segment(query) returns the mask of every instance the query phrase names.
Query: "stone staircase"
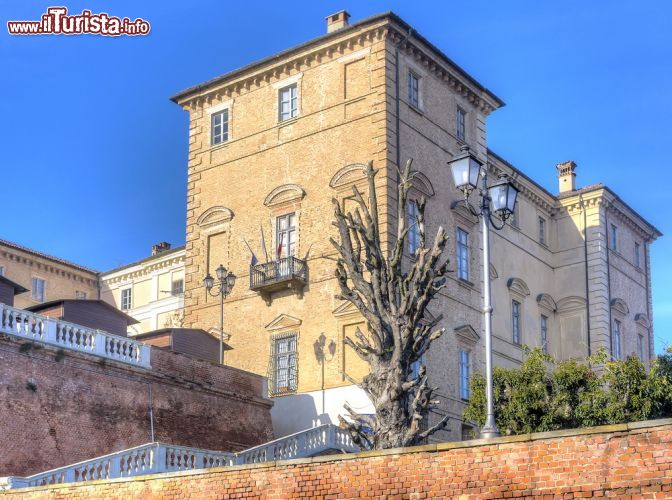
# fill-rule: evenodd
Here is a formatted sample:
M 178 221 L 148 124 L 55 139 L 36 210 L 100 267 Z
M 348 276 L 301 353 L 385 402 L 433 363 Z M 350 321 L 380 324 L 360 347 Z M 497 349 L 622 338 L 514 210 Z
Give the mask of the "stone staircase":
M 327 453 L 358 452 L 359 448 L 353 443 L 348 433 L 330 423 L 309 429 L 236 453 L 214 451 L 155 442 L 150 443 L 26 477 L 9 476 L 0 479 L 0 490 L 4 490 L 58 484 L 136 476 L 186 470 L 204 469 L 316 456 Z

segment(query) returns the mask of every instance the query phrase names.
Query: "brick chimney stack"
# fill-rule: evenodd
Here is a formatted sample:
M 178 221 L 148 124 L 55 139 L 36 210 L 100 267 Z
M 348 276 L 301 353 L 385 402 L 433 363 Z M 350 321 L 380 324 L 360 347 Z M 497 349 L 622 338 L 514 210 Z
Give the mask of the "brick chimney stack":
M 576 163 L 572 160 L 565 162 L 556 164 L 556 169 L 558 170 L 559 186 L 559 192 L 561 193 L 571 192 L 576 190 L 576 175 L 575 173 Z
M 349 22 L 350 15 L 345 9 L 334 14 L 330 15 L 326 17 L 327 23 L 327 33 L 330 33 L 348 26 Z
M 167 242 L 160 242 L 160 243 L 153 245 L 152 246 L 152 254 L 150 255 L 154 256 L 159 254 L 170 249 L 171 248 L 171 244 Z

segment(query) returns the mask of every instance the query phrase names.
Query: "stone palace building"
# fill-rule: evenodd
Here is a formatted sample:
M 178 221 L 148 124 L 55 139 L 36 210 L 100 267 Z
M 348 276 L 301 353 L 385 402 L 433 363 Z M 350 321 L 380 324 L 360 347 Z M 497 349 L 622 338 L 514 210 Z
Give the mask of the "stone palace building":
M 416 171 L 413 197 L 426 196 L 429 235 L 443 224 L 450 236 L 448 251 L 454 268 L 449 285 L 429 309 L 444 315 L 447 332 L 433 347 L 425 359 L 433 386 L 438 386 L 441 406 L 430 421 L 448 413 L 454 419 L 439 439 L 457 439 L 470 428 L 461 422 L 461 413 L 469 396 L 468 375 L 483 368 L 481 238 L 476 219 L 456 203 L 462 195 L 454 188 L 447 163 L 465 143 L 485 162 L 493 178 L 507 172 L 521 192 L 513 222 L 492 237 L 494 360 L 498 366 L 516 366 L 523 358 L 523 346 L 541 345 L 556 358 L 583 358 L 603 346 L 616 358 L 634 353 L 647 362 L 653 355 L 649 246 L 661 234 L 604 184 L 577 188 L 574 162 L 558 163 L 559 193 L 550 193 L 490 149 L 486 139 L 487 117 L 504 103 L 394 13 L 384 13 L 350 24 L 346 11 L 327 17 L 327 34 L 181 92 L 171 99 L 189 113 L 188 201 L 185 270 L 185 325 L 205 329 L 219 323 L 219 301 L 204 294 L 203 278 L 222 264 L 238 275 L 238 282 L 225 304 L 225 333 L 232 350 L 226 354 L 226 364 L 269 376 L 276 436 L 295 432 L 321 420 L 335 422 L 345 400 L 364 413 L 372 411 L 366 397 L 344 377 L 362 378 L 366 368 L 342 340 L 365 324 L 356 310 L 335 298 L 334 253 L 328 238 L 334 236 L 332 198 L 351 208 L 353 185 L 366 190 L 362 165 L 370 159 L 381 172 L 377 177 L 380 216 L 388 243 L 395 235 L 396 172 L 399 164 L 412 157 Z

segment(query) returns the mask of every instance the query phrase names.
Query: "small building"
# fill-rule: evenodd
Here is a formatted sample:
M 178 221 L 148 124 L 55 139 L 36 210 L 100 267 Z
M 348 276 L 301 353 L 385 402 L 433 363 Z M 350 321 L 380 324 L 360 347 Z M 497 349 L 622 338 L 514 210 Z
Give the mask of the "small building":
M 217 363 L 219 362 L 219 340 L 206 331 L 201 329 L 175 328 L 170 327 L 152 331 L 141 334 L 134 337 L 135 339 L 147 344 L 169 351 L 185 354 L 200 359 Z M 227 351 L 232 349 L 228 344 L 224 343 L 224 350 Z
M 103 330 L 118 336 L 127 336 L 127 330 L 129 326 L 139 322 L 135 319 L 102 300 L 90 300 L 62 299 L 47 302 L 26 308 L 26 310 L 49 317 L 85 326 L 90 328 Z
M 24 293 L 28 291 L 28 289 L 9 279 L 1 275 L 0 276 L 0 302 L 10 306 L 14 306 L 14 296 Z

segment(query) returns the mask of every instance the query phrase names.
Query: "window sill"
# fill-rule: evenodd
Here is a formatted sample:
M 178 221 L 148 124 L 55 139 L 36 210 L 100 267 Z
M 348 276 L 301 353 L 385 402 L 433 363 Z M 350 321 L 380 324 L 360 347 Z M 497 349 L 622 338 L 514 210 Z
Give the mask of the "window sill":
M 419 115 L 424 116 L 424 110 L 418 106 L 415 105 L 411 103 L 408 103 L 408 107 Z
M 463 287 L 473 290 L 475 289 L 475 284 L 463 278 L 458 277 L 457 280 L 458 284 Z
M 277 127 L 281 127 L 283 126 L 292 124 L 298 121 L 300 117 L 300 114 L 295 117 L 289 118 L 281 121 L 277 121 L 276 124 Z

